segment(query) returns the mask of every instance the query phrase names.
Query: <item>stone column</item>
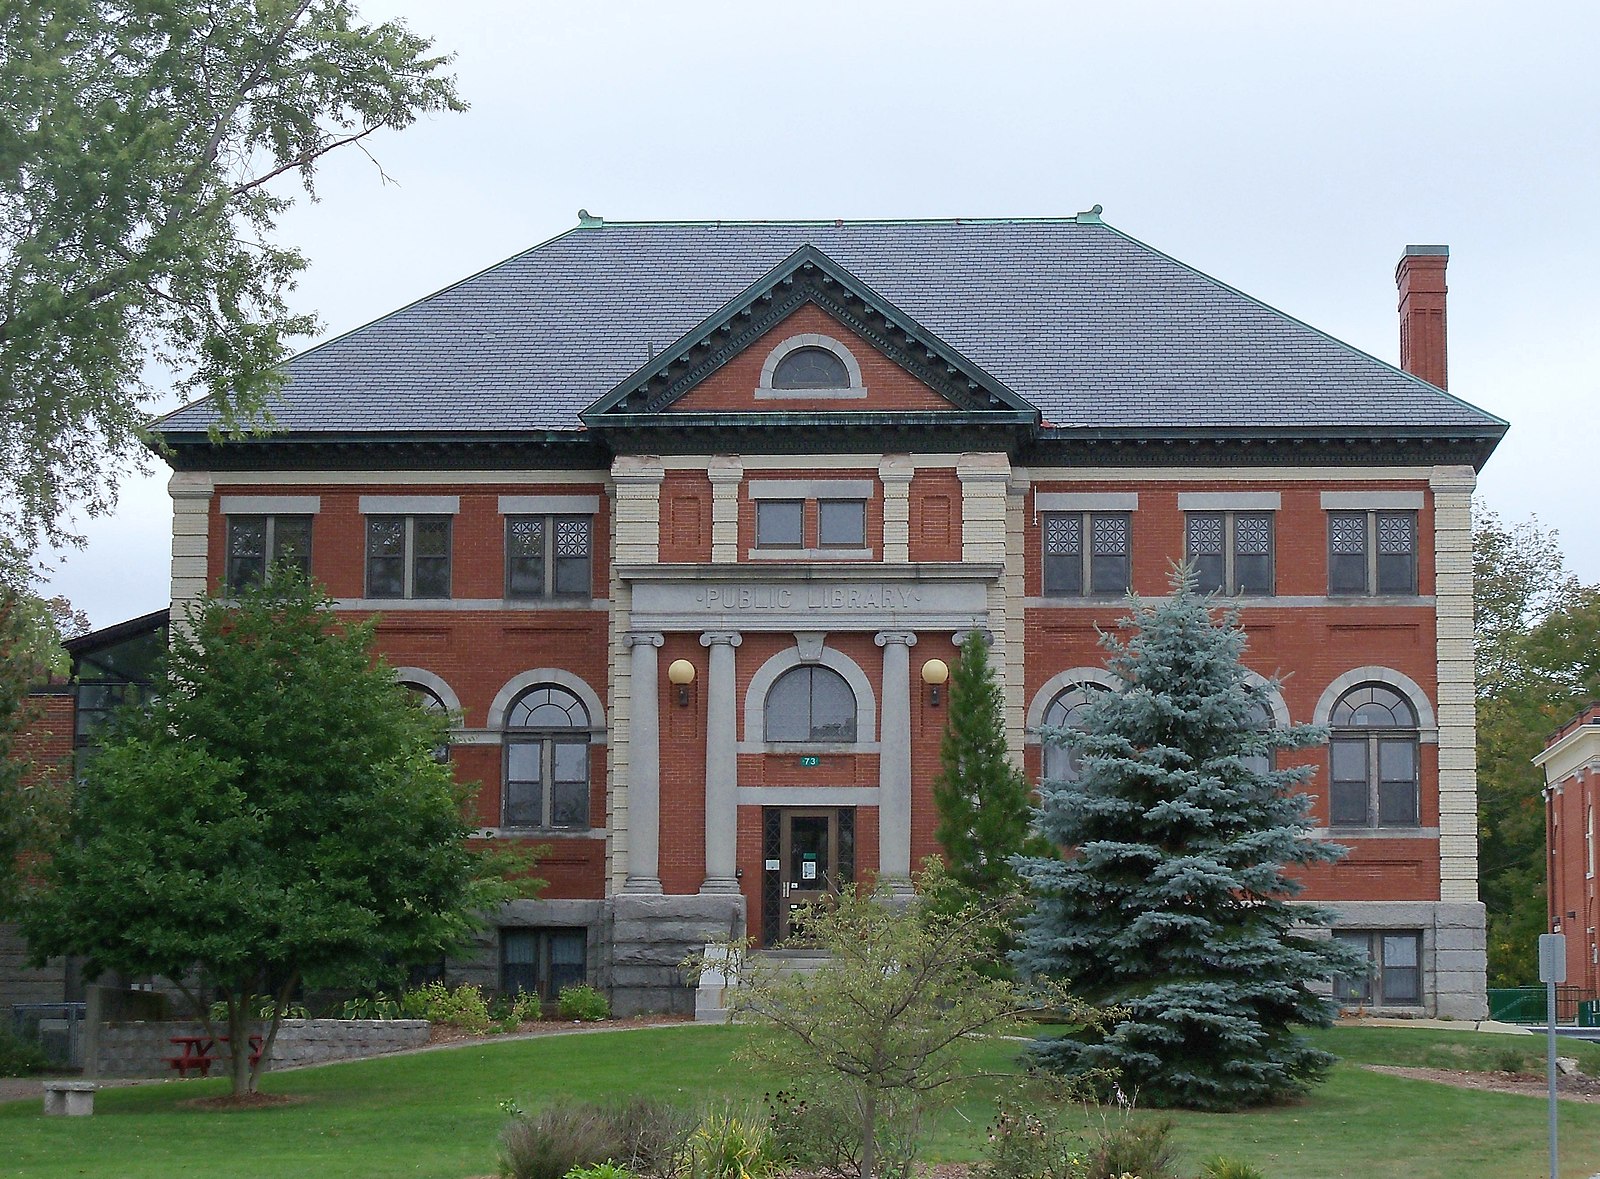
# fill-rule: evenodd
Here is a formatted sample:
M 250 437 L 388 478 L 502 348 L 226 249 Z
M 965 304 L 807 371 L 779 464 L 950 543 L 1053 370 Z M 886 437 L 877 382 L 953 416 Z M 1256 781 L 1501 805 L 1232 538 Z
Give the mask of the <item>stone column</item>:
M 738 632 L 707 632 L 701 635 L 700 643 L 709 649 L 706 750 L 706 811 L 705 828 L 706 874 L 701 893 L 736 893 L 740 890 L 736 874 L 737 808 L 737 720 L 735 690 L 735 649 L 743 640 Z
M 629 893 L 662 893 L 659 869 L 660 729 L 658 650 L 664 643 L 664 635 L 653 632 L 629 632 L 623 640 L 631 655 L 631 727 L 629 750 L 627 876 L 622 890 Z
M 895 893 L 910 892 L 912 780 L 911 769 L 911 682 L 908 650 L 918 642 L 916 634 L 908 632 L 879 632 L 874 640 L 883 650 L 882 700 L 880 725 L 879 834 L 879 878 Z

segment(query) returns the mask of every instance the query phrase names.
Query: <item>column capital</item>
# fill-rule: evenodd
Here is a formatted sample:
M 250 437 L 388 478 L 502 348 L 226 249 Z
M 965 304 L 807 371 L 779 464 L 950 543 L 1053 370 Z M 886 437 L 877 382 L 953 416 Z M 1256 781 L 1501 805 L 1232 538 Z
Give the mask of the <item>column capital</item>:
M 664 636 L 661 632 L 631 631 L 623 635 L 623 646 L 630 648 L 643 645 L 659 648 L 664 645 Z
M 915 465 L 909 456 L 896 455 L 883 458 L 879 465 L 879 480 L 884 483 L 910 484 L 915 474 Z
M 719 645 L 724 645 L 735 648 L 742 644 L 742 634 L 738 632 L 706 632 L 701 634 L 699 640 L 701 645 L 708 648 Z
M 993 647 L 995 640 L 993 632 L 986 627 L 975 627 L 955 631 L 952 635 L 952 644 L 958 648 L 962 647 L 969 635 L 976 634 L 981 638 L 986 647 Z
M 918 640 L 915 632 L 901 631 L 885 631 L 877 633 L 873 638 L 877 646 L 886 647 L 891 644 L 900 645 L 908 648 L 916 645 Z
M 742 480 L 744 472 L 743 464 L 734 456 L 713 456 L 707 464 L 706 471 L 709 480 L 713 485 L 722 484 L 736 484 Z
M 1430 488 L 1437 493 L 1469 494 L 1476 488 L 1476 473 L 1472 467 L 1467 465 L 1442 465 L 1433 467 L 1429 479 Z

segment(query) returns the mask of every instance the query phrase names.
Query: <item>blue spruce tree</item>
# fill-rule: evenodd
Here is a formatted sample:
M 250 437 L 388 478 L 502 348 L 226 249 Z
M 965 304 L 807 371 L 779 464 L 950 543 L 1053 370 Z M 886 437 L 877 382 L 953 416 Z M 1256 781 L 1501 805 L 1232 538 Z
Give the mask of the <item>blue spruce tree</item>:
M 1327 1026 L 1333 1006 L 1313 991 L 1313 983 L 1356 968 L 1338 945 L 1306 928 L 1329 921 L 1324 911 L 1289 901 L 1300 889 L 1285 869 L 1338 859 L 1344 849 L 1310 838 L 1306 796 L 1299 791 L 1311 768 L 1272 769 L 1272 751 L 1323 743 L 1326 733 L 1312 726 L 1266 727 L 1268 693 L 1239 662 L 1247 641 L 1235 611 L 1217 611 L 1180 569 L 1172 598 L 1153 604 L 1135 600 L 1127 639 L 1107 634 L 1108 665 L 1126 684 L 1089 707 L 1081 729 L 1046 732 L 1045 738 L 1078 749 L 1083 761 L 1075 779 L 1042 784 L 1042 833 L 1069 854 L 1063 859 L 1026 858 L 1019 867 L 1036 905 L 1025 923 L 1019 963 L 1031 972 L 1067 981 L 1078 998 L 1123 1013 L 1105 1028 L 1038 1042 L 1032 1051 L 1052 1071 L 1090 1078 L 1114 1074 L 1123 1088 L 1149 1104 L 1216 1110 L 1236 1109 L 1298 1094 L 1322 1078 L 1334 1059 L 1296 1035 L 1296 1025 Z

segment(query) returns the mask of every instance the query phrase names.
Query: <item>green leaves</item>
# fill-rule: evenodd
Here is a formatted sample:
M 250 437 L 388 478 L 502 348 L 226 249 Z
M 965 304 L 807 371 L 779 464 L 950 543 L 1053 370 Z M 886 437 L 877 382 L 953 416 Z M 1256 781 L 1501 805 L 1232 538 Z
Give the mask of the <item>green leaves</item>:
M 110 969 L 134 977 L 158 973 L 179 982 L 197 972 L 238 998 L 263 993 L 297 977 L 314 987 L 364 985 L 409 963 L 438 959 L 470 933 L 477 913 L 508 894 L 499 869 L 469 850 L 460 789 L 432 753 L 445 739 L 444 720 L 418 707 L 371 650 L 371 624 L 342 627 L 321 594 L 302 581 L 276 578 L 232 603 L 204 598 L 177 634 L 150 703 L 117 726 L 79 788 L 70 833 L 44 871 L 44 890 L 29 903 L 22 923 L 33 955 L 83 954 L 91 976 Z
M 425 111 L 465 109 L 431 44 L 396 22 L 367 25 L 341 0 L 226 0 L 206 5 L 90 0 L 0 1 L 0 254 L 0 541 L 0 572 L 16 581 L 37 541 L 64 539 L 63 513 L 75 506 L 93 513 L 111 506 L 117 477 L 142 458 L 145 412 L 167 368 L 185 392 L 212 397 L 225 431 L 260 426 L 290 341 L 316 330 L 314 317 L 290 313 L 285 297 L 306 259 L 271 239 L 295 179 L 314 197 L 315 168 L 323 155 L 386 128 L 403 128 Z

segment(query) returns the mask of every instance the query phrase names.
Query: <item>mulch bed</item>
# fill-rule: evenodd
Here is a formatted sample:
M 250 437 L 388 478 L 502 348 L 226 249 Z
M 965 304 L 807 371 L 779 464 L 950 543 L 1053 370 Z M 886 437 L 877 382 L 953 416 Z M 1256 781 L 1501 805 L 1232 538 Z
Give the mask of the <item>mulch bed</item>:
M 1543 1074 L 1529 1073 L 1486 1072 L 1371 1065 L 1365 1065 L 1369 1071 L 1413 1079 L 1425 1080 L 1470 1089 L 1545 1097 L 1548 1093 L 1548 1080 Z M 1560 1099 L 1586 1103 L 1600 1103 L 1600 1078 L 1581 1075 L 1559 1075 L 1557 1079 L 1557 1094 Z
M 205 1112 L 229 1112 L 258 1110 L 300 1104 L 306 1100 L 303 1096 L 256 1092 L 240 1096 L 228 1095 L 189 1099 L 177 1103 L 179 1108 Z

